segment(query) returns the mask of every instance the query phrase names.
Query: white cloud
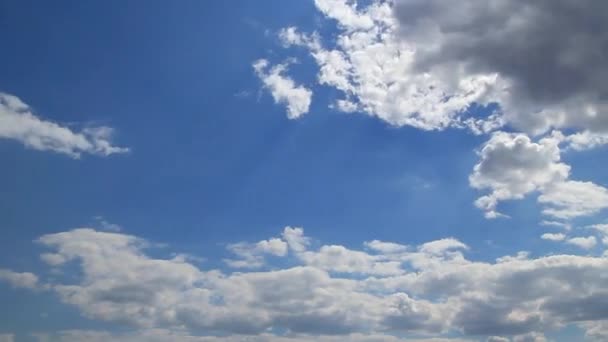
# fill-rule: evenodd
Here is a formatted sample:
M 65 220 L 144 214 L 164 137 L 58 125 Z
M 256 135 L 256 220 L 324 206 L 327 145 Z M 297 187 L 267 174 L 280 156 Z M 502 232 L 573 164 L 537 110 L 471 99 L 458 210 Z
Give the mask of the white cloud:
M 550 184 L 564 181 L 569 175 L 570 167 L 560 161 L 559 139 L 552 136 L 541 139 L 537 142 L 533 142 L 529 137 L 523 134 L 495 132 L 479 151 L 480 161 L 475 166 L 473 172 L 469 178 L 471 186 L 477 189 L 490 189 L 491 193 L 478 199 L 475 204 L 486 212 L 487 217 L 492 218 L 498 215 L 496 208 L 499 201 L 523 198 L 526 194 L 543 189 Z
M 590 236 L 586 237 L 576 237 L 566 240 L 566 243 L 585 249 L 589 249 L 594 248 L 597 243 L 597 239 L 593 236 Z
M 112 146 L 111 139 L 113 131 L 110 127 L 88 127 L 79 132 L 75 132 L 69 128 L 36 116 L 31 108 L 15 96 L 0 92 L 0 138 L 15 140 L 32 149 L 44 151 L 51 151 L 68 155 L 75 158 L 79 157 L 84 153 L 106 156 L 111 154 L 128 152 L 127 148 Z
M 338 0 L 315 0 L 318 11 L 338 25 L 335 40 L 314 34 L 300 33 L 296 27 L 288 27 L 279 34 L 285 46 L 295 45 L 305 47 L 319 65 L 318 82 L 342 92 L 344 96 L 332 107 L 346 112 L 361 111 L 397 126 L 408 125 L 428 130 L 450 127 L 468 127 L 476 133 L 488 132 L 506 124 L 529 133 L 539 134 L 553 128 L 582 128 L 590 133 L 572 136 L 572 148 L 581 149 L 604 144 L 607 139 L 602 135 L 608 129 L 607 108 L 601 99 L 606 90 L 599 75 L 608 72 L 599 47 L 605 39 L 603 31 L 590 29 L 591 23 L 584 18 L 597 17 L 598 24 L 608 19 L 598 14 L 606 10 L 605 6 L 586 0 L 573 15 L 570 3 L 542 1 L 531 6 L 523 1 L 501 0 L 489 7 L 472 0 L 464 1 L 456 11 L 447 0 L 421 0 L 373 1 L 368 6 L 358 7 L 356 1 Z M 499 108 L 482 117 L 474 117 L 471 106 L 496 104 Z M 554 30 L 562 35 L 545 34 Z
M 237 255 L 240 259 L 225 259 L 225 262 L 230 266 L 236 268 L 256 268 L 261 267 L 265 264 L 264 255 L 267 254 L 278 256 L 284 256 L 288 250 L 288 244 L 284 241 L 278 238 L 273 238 L 266 240 L 262 240 L 254 244 L 246 243 L 242 242 L 228 245 L 228 250 Z
M 543 214 L 557 219 L 568 220 L 576 217 L 596 214 L 601 210 L 608 207 L 608 189 L 594 183 L 570 180 L 570 166 L 561 161 L 560 143 L 566 138 L 558 131 L 535 142 L 526 135 L 521 133 L 507 133 L 498 131 L 494 133 L 479 151 L 480 161 L 475 166 L 469 178 L 471 186 L 477 189 L 490 189 L 490 194 L 481 197 L 475 202 L 476 206 L 485 211 L 488 218 L 493 218 L 503 215 L 496 210 L 499 201 L 521 199 L 532 192 L 539 192 L 538 202 L 544 205 Z M 568 226 L 566 222 L 544 221 L 546 224 Z
M 389 254 L 403 252 L 407 251 L 407 246 L 395 243 L 376 240 L 372 240 L 364 243 L 365 246 L 377 252 L 385 254 Z
M 598 213 L 602 209 L 608 208 L 608 189 L 591 182 L 570 181 L 558 182 L 546 188 L 538 199 L 540 203 L 550 206 L 542 211 L 543 213 L 561 219 L 568 219 L 580 216 L 586 216 Z
M 183 331 L 178 331 L 163 329 L 148 329 L 127 333 L 113 333 L 104 331 L 84 330 L 74 330 L 62 331 L 54 333 L 47 333 L 31 334 L 41 342 L 51 341 L 64 342 L 79 342 L 83 341 L 98 342 L 114 341 L 119 342 L 231 342 L 307 342 L 311 341 L 328 342 L 340 342 L 344 341 L 361 342 L 473 342 L 469 340 L 454 338 L 399 338 L 394 336 L 383 334 L 362 334 L 356 333 L 345 336 L 316 336 L 304 335 L 278 336 L 266 333 L 255 336 L 224 336 L 220 337 L 212 336 L 195 336 Z
M 499 104 L 508 122 L 519 129 L 537 133 L 556 127 L 585 128 L 591 130 L 606 132 L 608 111 L 604 99 L 607 88 L 603 80 L 608 71 L 608 65 L 602 55 L 603 43 L 606 39 L 607 5 L 591 0 L 578 1 L 575 6 L 567 0 L 549 1 L 501 0 L 493 1 L 491 5 L 473 0 L 463 0 L 456 9 L 448 0 L 397 0 L 394 13 L 400 25 L 399 34 L 402 40 L 416 46 L 415 72 L 427 72 L 439 78 L 460 80 L 469 75 L 494 73 L 502 85 L 492 93 L 490 100 Z
M 171 338 L 196 341 L 215 338 L 192 335 L 195 330 L 236 340 L 295 341 L 311 339 L 324 341 L 343 340 L 382 341 L 395 339 L 389 335 L 400 332 L 431 335 L 440 339 L 446 334 L 453 336 L 505 336 L 517 341 L 543 337 L 537 333 L 580 322 L 597 322 L 608 319 L 606 295 L 603 284 L 608 280 L 608 259 L 588 256 L 560 255 L 532 258 L 526 253 L 501 258 L 495 263 L 468 260 L 463 253 L 467 246 L 455 239 L 443 239 L 412 247 L 386 242 L 372 254 L 338 245 L 323 245 L 313 250 L 301 228 L 286 227 L 281 238 L 295 258 L 285 259 L 267 271 L 225 273 L 221 271 L 201 269 L 182 258 L 156 259 L 145 253 L 148 242 L 127 234 L 81 229 L 42 236 L 38 241 L 73 267 L 77 265 L 80 276 L 65 282 L 56 278 L 46 279 L 42 288 L 56 294 L 64 303 L 74 306 L 90 319 L 131 324 L 141 332 L 118 335 L 114 340 L 135 341 L 139 338 L 154 341 L 155 333 L 161 342 Z M 289 255 L 281 249 L 270 248 L 279 257 Z M 106 338 L 93 332 L 89 340 Z M 13 272 L 2 280 L 12 282 Z M 28 287 L 38 282 L 30 281 Z
M 571 229 L 571 225 L 568 223 L 558 221 L 546 220 L 542 220 L 540 223 L 541 225 L 546 226 L 551 226 L 561 228 L 566 230 L 570 230 Z
M 543 233 L 541 237 L 542 239 L 552 241 L 563 241 L 566 237 L 564 234 L 560 233 Z
M 566 142 L 568 143 L 568 147 L 578 151 L 590 149 L 600 146 L 608 144 L 608 134 L 604 133 L 595 133 L 588 130 L 572 134 L 566 137 Z
M 360 111 L 379 118 L 395 126 L 403 126 L 407 125 L 427 130 L 443 129 L 452 126 L 470 126 L 479 132 L 486 131 L 500 125 L 500 118 L 493 116 L 482 121 L 468 116 L 463 112 L 474 102 L 487 103 L 487 96 L 496 81 L 495 75 L 461 75 L 461 80 L 449 80 L 432 74 L 417 72 L 413 69 L 416 45 L 400 40 L 397 34 L 398 25 L 389 2 L 375 2 L 368 7 L 357 9 L 355 2 L 342 0 L 316 0 L 315 4 L 322 14 L 338 23 L 339 32 L 333 48 L 324 48 L 322 40 L 316 33 L 310 34 L 301 33 L 294 27 L 289 27 L 281 31 L 279 35 L 285 46 L 295 45 L 306 47 L 320 68 L 317 76 L 319 84 L 335 88 L 344 95 L 332 107 L 345 112 Z
M 310 243 L 310 239 L 304 235 L 303 229 L 300 227 L 294 227 L 286 226 L 282 234 L 282 238 L 288 243 L 289 248 L 296 252 L 301 252 L 305 251 L 307 247 Z
M 0 269 L 0 281 L 8 282 L 12 286 L 18 288 L 28 288 L 33 289 L 38 286 L 38 277 L 32 273 L 26 272 L 21 273 L 8 270 L 4 269 Z
M 499 201 L 522 198 L 532 192 L 547 190 L 539 200 L 548 206 L 543 213 L 554 218 L 568 220 L 578 216 L 591 215 L 608 206 L 600 185 L 568 180 L 570 166 L 560 161 L 560 143 L 570 150 L 582 150 L 606 144 L 608 140 L 608 107 L 601 99 L 606 90 L 602 75 L 608 71 L 598 47 L 606 38 L 602 30 L 590 29 L 592 25 L 586 18 L 596 18 L 598 27 L 603 27 L 605 5 L 586 0 L 573 12 L 568 1 L 542 1 L 531 5 L 523 1 L 500 0 L 490 6 L 467 0 L 456 10 L 445 0 L 375 1 L 360 7 L 355 0 L 316 0 L 315 5 L 323 16 L 336 24 L 336 37 L 322 37 L 318 32 L 306 33 L 293 26 L 279 31 L 279 37 L 285 47 L 296 46 L 307 50 L 318 65 L 317 80 L 319 84 L 333 88 L 343 95 L 329 107 L 346 112 L 362 112 L 379 118 L 395 126 L 411 126 L 426 130 L 439 130 L 451 127 L 468 128 L 476 134 L 488 133 L 505 126 L 525 133 L 495 133 L 480 154 L 482 159 L 471 176 L 471 186 L 492 191 L 475 202 L 489 218 L 506 216 L 495 209 Z M 558 132 L 540 139 L 529 139 L 527 134 L 537 135 L 549 132 L 552 128 L 573 131 L 568 137 Z M 559 35 L 547 34 L 546 26 L 570 39 L 564 43 Z
M 461 242 L 453 238 L 446 238 L 434 241 L 422 244 L 419 249 L 422 253 L 426 253 L 436 255 L 442 255 L 451 250 L 460 249 L 468 249 L 468 246 Z
M 297 256 L 307 265 L 333 272 L 344 273 L 371 274 L 380 275 L 391 275 L 400 274 L 404 272 L 399 261 L 389 260 L 382 256 L 376 256 L 370 255 L 364 252 L 351 250 L 343 246 L 335 245 L 321 246 L 320 251 L 306 251 Z
M 284 75 L 287 68 L 287 64 L 280 64 L 269 68 L 269 62 L 264 59 L 260 59 L 253 64 L 254 71 L 263 83 L 265 88 L 270 92 L 275 102 L 286 105 L 288 118 L 295 119 L 308 112 L 311 103 L 312 91 L 302 86 L 296 84 L 292 79 Z

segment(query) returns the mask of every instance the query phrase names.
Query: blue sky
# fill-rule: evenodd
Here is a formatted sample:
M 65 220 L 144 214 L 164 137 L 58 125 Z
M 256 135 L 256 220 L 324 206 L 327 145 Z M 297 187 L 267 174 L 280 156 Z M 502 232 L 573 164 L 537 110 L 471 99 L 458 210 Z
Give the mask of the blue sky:
M 581 76 L 561 99 L 520 95 L 521 84 L 537 84 L 522 72 L 475 51 L 474 43 L 465 54 L 446 42 L 473 35 L 465 31 L 451 32 L 440 0 L 433 9 L 417 8 L 416 1 L 362 2 L 357 9 L 344 1 L 216 2 L 184 1 L 72 2 L 0 1 L 0 37 L 6 50 L 0 57 L 0 153 L 5 161 L 0 171 L 0 302 L 0 341 L 155 340 L 298 341 L 302 340 L 405 341 L 541 341 L 601 340 L 608 335 L 607 314 L 583 303 L 605 300 L 605 276 L 589 276 L 608 267 L 604 251 L 608 236 L 603 209 L 608 208 L 608 179 L 600 166 L 607 162 L 604 106 L 590 90 L 596 80 Z M 239 298 L 237 277 L 270 277 L 283 272 L 297 284 L 308 283 L 308 289 L 333 292 L 315 277 L 357 282 L 358 290 L 337 304 L 280 291 L 275 298 Z M 573 318 L 561 311 L 563 293 L 541 286 L 536 297 L 523 299 L 503 293 L 534 292 L 533 284 L 565 281 L 542 267 L 554 262 L 586 284 L 567 304 L 580 306 L 581 317 Z M 480 279 L 478 284 L 501 284 L 478 288 L 457 276 L 409 283 L 409 274 L 448 274 L 451 270 L 459 274 L 499 274 L 496 279 Z M 300 301 L 310 312 L 296 320 L 268 303 L 280 306 Z M 444 29 L 445 38 L 421 24 L 408 32 L 412 12 Z M 200 308 L 185 308 L 195 290 L 216 291 Z M 371 295 L 374 309 L 343 321 L 342 317 Z M 275 289 L 299 288 L 285 280 L 246 281 L 253 290 L 261 282 Z M 135 295 L 147 292 L 183 299 L 168 305 Z M 528 268 L 538 271 L 523 290 L 512 282 Z M 485 12 L 471 8 L 471 21 L 483 28 Z M 216 315 L 204 305 L 221 306 L 227 304 L 230 312 Z M 416 57 L 432 62 L 430 69 L 418 69 Z M 476 293 L 494 300 L 481 304 L 470 296 Z M 375 240 L 400 244 L 392 249 L 374 244 Z M 496 314 L 495 321 L 482 319 L 485 308 Z M 245 321 L 242 315 L 264 322 L 261 327 Z M 78 286 L 78 295 L 66 293 L 68 285 Z M 497 298 L 513 302 L 495 309 Z M 115 265 L 119 271 L 106 270 L 97 263 Z M 396 314 L 389 308 L 415 307 Z M 296 117 L 290 117 L 291 106 L 299 106 Z M 353 108 L 340 107 L 339 100 L 348 101 Z M 264 68 L 254 69 L 258 60 L 265 60 Z M 569 268 L 580 264 L 582 276 Z M 391 281 L 408 283 L 393 289 Z M 512 17 L 527 16 L 513 9 Z M 304 303 L 321 303 L 315 310 Z

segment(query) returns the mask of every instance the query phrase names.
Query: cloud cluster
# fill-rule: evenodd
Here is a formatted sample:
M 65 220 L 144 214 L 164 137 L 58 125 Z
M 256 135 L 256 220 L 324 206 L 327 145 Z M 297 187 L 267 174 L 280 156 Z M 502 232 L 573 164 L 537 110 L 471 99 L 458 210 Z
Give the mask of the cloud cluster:
M 608 279 L 608 258 L 568 255 L 554 255 L 531 259 L 526 252 L 500 258 L 494 263 L 468 260 L 465 256 L 468 246 L 452 237 L 414 246 L 374 240 L 364 244 L 365 249 L 355 250 L 341 245 L 324 245 L 314 248 L 301 228 L 286 227 L 280 236 L 261 243 L 239 243 L 256 251 L 260 249 L 284 260 L 278 263 L 261 262 L 261 271 L 233 272 L 201 268 L 178 256 L 166 259 L 152 257 L 145 253 L 151 243 L 130 235 L 84 228 L 43 236 L 37 241 L 50 250 L 41 258 L 55 269 L 66 271 L 76 265 L 79 269 L 77 282 L 71 274 L 64 283 L 58 275 L 44 281 L 13 281 L 23 274 L 3 270 L 4 278 L 17 286 L 40 288 L 56 294 L 64 303 L 74 306 L 84 315 L 92 319 L 132 325 L 145 334 L 157 331 L 160 340 L 170 340 L 165 334 L 180 334 L 179 339 L 187 341 L 214 341 L 216 335 L 227 341 L 296 341 L 310 339 L 332 341 L 336 338 L 365 341 L 389 341 L 402 333 L 441 338 L 447 334 L 465 339 L 471 336 L 507 337 L 517 341 L 571 324 L 587 329 L 590 336 L 599 335 L 597 324 L 607 319 L 605 283 Z M 132 341 L 153 339 L 129 334 L 117 336 L 118 340 Z M 209 337 L 191 336 L 193 332 L 203 330 Z
M 447 0 L 414 0 L 374 1 L 366 6 L 358 7 L 356 1 L 338 0 L 315 0 L 316 7 L 325 17 L 336 23 L 338 31 L 335 42 L 315 34 L 300 33 L 295 27 L 286 28 L 280 35 L 284 44 L 306 47 L 319 67 L 318 82 L 341 92 L 344 97 L 336 102 L 335 108 L 344 111 L 362 111 L 398 126 L 409 125 L 423 129 L 438 129 L 467 126 L 477 131 L 489 130 L 506 123 L 522 131 L 538 134 L 553 128 L 574 128 L 602 133 L 608 131 L 608 87 L 605 80 L 608 75 L 606 56 L 608 52 L 608 5 L 591 0 L 580 1 L 575 4 L 567 0 L 549 1 L 500 0 L 487 4 L 472 0 L 464 1 L 456 8 Z M 471 107 L 497 105 L 496 112 L 481 118 L 470 117 Z
M 608 129 L 608 85 L 605 81 L 608 76 L 608 4 L 591 0 L 573 1 L 561 0 L 543 0 L 531 2 L 523 0 L 501 0 L 484 3 L 473 0 L 464 0 L 456 7 L 448 0 L 397 0 L 395 8 L 396 17 L 399 22 L 399 34 L 401 39 L 416 45 L 415 72 L 428 72 L 446 78 L 454 77 L 460 79 L 464 75 L 496 74 L 503 86 L 494 93 L 492 100 L 499 104 L 511 124 L 525 132 L 541 132 L 553 127 L 574 127 L 604 132 Z
M 295 119 L 308 112 L 312 96 L 312 91 L 300 85 L 296 85 L 294 81 L 284 74 L 287 68 L 287 64 L 281 64 L 270 67 L 269 62 L 264 59 L 260 59 L 253 64 L 254 71 L 260 79 L 265 87 L 271 94 L 276 103 L 284 104 L 287 109 L 287 116 L 291 119 Z
M 509 133 L 498 131 L 492 134 L 490 138 L 479 151 L 480 161 L 474 167 L 473 172 L 469 178 L 471 186 L 477 189 L 490 189 L 490 194 L 481 197 L 475 202 L 476 206 L 485 211 L 487 218 L 495 218 L 503 215 L 496 210 L 498 203 L 505 200 L 520 199 L 526 195 L 535 192 L 541 193 L 537 201 L 545 206 L 542 213 L 555 219 L 567 220 L 577 217 L 595 214 L 608 207 L 608 189 L 592 182 L 577 181 L 569 179 L 571 167 L 561 161 L 561 153 L 560 144 L 568 143 L 568 138 L 557 132 L 542 138 L 535 142 L 524 133 Z
M 69 128 L 50 121 L 44 120 L 35 115 L 30 107 L 15 96 L 0 92 L 0 138 L 16 140 L 28 147 L 36 150 L 57 152 L 76 158 L 80 157 L 84 153 L 106 156 L 111 154 L 128 152 L 127 148 L 112 146 L 111 139 L 113 131 L 110 127 L 88 127 L 79 132 L 75 132 Z
M 317 32 L 302 32 L 298 27 L 286 27 L 278 33 L 284 47 L 297 47 L 308 52 L 318 66 L 317 84 L 335 89 L 341 96 L 330 106 L 338 111 L 367 113 L 395 126 L 411 126 L 425 130 L 440 130 L 451 127 L 467 128 L 476 134 L 494 133 L 482 149 L 481 158 L 470 178 L 473 188 L 490 189 L 491 193 L 479 199 L 475 204 L 484 210 L 488 218 L 504 216 L 495 209 L 499 201 L 525 198 L 528 193 L 541 192 L 539 202 L 545 205 L 544 214 L 563 220 L 594 214 L 608 206 L 608 193 L 605 188 L 591 182 L 568 180 L 570 166 L 560 162 L 560 143 L 567 150 L 578 151 L 608 144 L 608 87 L 605 80 L 608 76 L 608 5 L 589 0 L 574 3 L 565 0 L 551 1 L 497 0 L 490 4 L 472 0 L 463 1 L 456 7 L 448 0 L 411 0 L 373 1 L 364 5 L 345 0 L 315 0 L 316 9 L 337 28 L 336 37 L 325 37 Z M 516 134 L 495 132 L 499 129 L 520 132 Z M 565 136 L 557 130 L 573 132 Z
M 183 331 L 179 331 L 163 329 L 146 329 L 128 333 L 113 333 L 104 331 L 71 330 L 52 333 L 45 333 L 31 334 L 31 337 L 40 342 L 54 341 L 61 342 L 79 342 L 83 341 L 98 342 L 114 341 L 119 342 L 172 342 L 176 341 L 183 342 L 307 342 L 311 341 L 328 342 L 340 342 L 344 341 L 361 342 L 472 342 L 469 340 L 450 338 L 398 338 L 394 336 L 381 334 L 350 334 L 346 336 L 322 336 L 324 337 L 305 335 L 283 336 L 278 336 L 266 333 L 255 336 L 225 336 L 221 337 L 213 336 L 195 336 Z M 4 342 L 1 338 L 0 334 L 0 342 Z M 13 340 L 7 340 L 9 342 Z
M 501 124 L 495 116 L 482 121 L 469 117 L 465 120 L 467 108 L 473 103 L 488 104 L 487 98 L 489 90 L 496 81 L 495 75 L 464 75 L 458 80 L 446 80 L 425 72 L 416 72 L 414 68 L 416 46 L 399 38 L 398 23 L 394 16 L 390 2 L 375 2 L 359 11 L 355 5 L 343 0 L 316 0 L 315 4 L 323 15 L 337 22 L 339 31 L 334 47 L 328 47 L 318 34 L 301 33 L 294 26 L 281 30 L 280 37 L 285 46 L 299 46 L 307 49 L 319 67 L 318 84 L 334 88 L 344 95 L 331 106 L 341 111 L 348 112 L 359 111 L 379 118 L 395 126 L 411 126 L 426 130 L 442 129 L 452 126 L 470 126 L 477 131 L 484 131 Z
M 26 272 L 21 273 L 19 272 L 15 272 L 10 270 L 0 269 L 0 281 L 6 282 L 14 287 L 19 288 L 28 288 L 33 289 L 37 287 L 38 283 L 38 277 L 32 273 Z

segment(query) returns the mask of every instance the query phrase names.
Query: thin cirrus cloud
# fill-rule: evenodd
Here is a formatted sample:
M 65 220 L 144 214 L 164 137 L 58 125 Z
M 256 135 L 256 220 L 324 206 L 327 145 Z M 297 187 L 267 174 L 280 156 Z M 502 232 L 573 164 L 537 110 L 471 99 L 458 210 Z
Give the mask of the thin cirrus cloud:
M 599 341 L 608 332 L 604 323 L 608 316 L 605 306 L 606 293 L 603 285 L 607 280 L 608 257 L 556 255 L 533 258 L 526 252 L 501 257 L 494 262 L 470 260 L 467 255 L 471 247 L 451 237 L 414 246 L 375 240 L 363 244 L 369 251 L 338 245 L 313 246 L 302 228 L 286 227 L 279 236 L 254 243 L 239 242 L 239 258 L 248 259 L 250 254 L 259 255 L 270 254 L 283 260 L 277 263 L 260 258 L 257 270 L 245 271 L 238 265 L 232 270 L 204 269 L 181 257 L 161 258 L 150 256 L 147 252 L 154 244 L 133 235 L 82 228 L 42 236 L 37 241 L 47 250 L 40 259 L 55 270 L 51 278 L 7 270 L 0 271 L 0 279 L 14 286 L 49 292 L 91 319 L 125 324 L 132 327 L 131 333 L 115 333 L 100 331 L 59 331 L 47 335 L 59 341 L 72 341 L 89 335 L 94 341 L 106 338 L 122 341 L 158 340 L 207 341 L 336 341 L 342 339 L 357 341 L 470 341 L 483 337 L 491 341 L 543 341 L 545 332 L 575 325 L 585 331 L 588 337 Z M 60 270 L 77 266 L 79 277 L 62 279 Z M 591 238 L 572 238 L 566 241 L 587 249 Z M 402 334 L 434 336 L 434 338 L 399 338 Z
M 0 92 L 0 138 L 15 140 L 27 147 L 36 150 L 54 152 L 67 155 L 73 158 L 78 158 L 83 154 L 107 156 L 112 154 L 129 152 L 128 148 L 114 146 L 111 141 L 113 129 L 105 126 L 93 127 L 88 127 L 78 132 L 54 122 L 43 119 L 36 115 L 31 108 L 16 96 Z

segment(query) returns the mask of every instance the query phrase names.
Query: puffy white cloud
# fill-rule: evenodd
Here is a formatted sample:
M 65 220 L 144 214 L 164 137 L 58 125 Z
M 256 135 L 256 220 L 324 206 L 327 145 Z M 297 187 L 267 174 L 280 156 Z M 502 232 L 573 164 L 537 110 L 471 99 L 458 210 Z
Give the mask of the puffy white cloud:
M 575 150 L 585 150 L 608 144 L 608 134 L 604 133 L 595 133 L 588 130 L 572 134 L 566 137 L 566 141 L 569 147 Z
M 594 248 L 597 243 L 597 239 L 593 236 L 590 236 L 586 237 L 576 237 L 566 240 L 566 243 L 585 249 L 589 249 Z
M 309 251 L 301 253 L 298 257 L 306 264 L 318 268 L 333 272 L 383 275 L 400 274 L 404 272 L 401 266 L 401 262 L 394 260 L 388 260 L 383 256 L 376 256 L 368 254 L 364 252 L 351 250 L 343 246 L 335 245 L 328 245 L 320 247 L 320 250 L 315 252 Z
M 542 211 L 543 213 L 561 219 L 568 219 L 580 216 L 585 216 L 598 213 L 602 209 L 608 208 L 608 190 L 604 187 L 590 182 L 570 181 L 564 182 L 557 182 L 546 187 L 541 195 L 538 199 L 540 203 L 550 206 Z
M 521 133 L 507 133 L 498 131 L 494 133 L 479 151 L 480 161 L 474 167 L 473 172 L 469 178 L 471 186 L 478 189 L 487 189 L 491 190 L 490 194 L 481 197 L 475 202 L 476 206 L 484 210 L 487 218 L 494 218 L 502 215 L 496 209 L 498 203 L 505 200 L 520 199 L 533 192 L 539 192 L 538 202 L 544 205 L 543 214 L 559 219 L 566 220 L 581 216 L 596 214 L 601 210 L 608 207 L 608 189 L 591 182 L 569 180 L 570 166 L 561 161 L 560 143 L 564 142 L 565 137 L 558 131 L 535 142 L 526 135 Z M 551 221 L 545 221 L 546 224 L 568 227 L 568 223 Z
M 385 254 L 391 254 L 395 253 L 404 252 L 407 250 L 407 246 L 395 243 L 376 240 L 371 240 L 373 241 L 368 241 L 364 243 L 365 246 L 375 251 Z
M 560 233 L 543 233 L 541 237 L 542 239 L 552 241 L 563 241 L 566 237 L 564 234 Z
M 607 96 L 603 74 L 608 75 L 608 64 L 600 57 L 605 35 L 601 29 L 608 20 L 602 13 L 604 6 L 589 0 L 575 6 L 566 1 L 541 1 L 531 5 L 524 1 L 499 0 L 491 5 L 466 0 L 456 9 L 446 0 L 415 0 L 375 1 L 359 7 L 356 1 L 338 0 L 316 0 L 315 5 L 324 16 L 337 24 L 337 35 L 331 39 L 316 33 L 303 33 L 296 27 L 288 27 L 278 32 L 284 47 L 295 46 L 306 49 L 318 65 L 317 80 L 319 84 L 334 88 L 343 94 L 331 107 L 344 112 L 364 112 L 396 126 L 407 125 L 427 130 L 436 130 L 451 127 L 467 127 L 475 133 L 488 133 L 506 125 L 524 133 L 495 133 L 482 151 L 481 160 L 471 178 L 473 187 L 492 190 L 476 202 L 489 218 L 505 216 L 496 210 L 497 203 L 504 200 L 519 199 L 532 192 L 548 190 L 538 199 L 549 207 L 543 213 L 564 220 L 584 215 L 590 215 L 608 206 L 599 187 L 592 183 L 566 182 L 571 167 L 560 161 L 559 143 L 572 150 L 593 148 L 608 143 L 608 108 L 602 99 Z M 575 131 L 567 137 L 558 132 L 534 142 L 525 135 L 547 133 L 552 128 Z M 554 31 L 562 35 L 547 34 Z
M 325 245 L 313 250 L 302 229 L 286 227 L 281 237 L 294 257 L 278 263 L 284 266 L 264 271 L 227 273 L 217 270 L 205 270 L 187 262 L 184 258 L 154 258 L 144 252 L 152 245 L 139 238 L 121 233 L 97 231 L 85 228 L 43 236 L 37 241 L 51 250 L 47 254 L 61 257 L 47 257 L 57 267 L 67 262 L 78 267 L 79 278 L 70 277 L 65 282 L 56 277 L 46 280 L 41 288 L 56 294 L 65 303 L 75 307 L 90 319 L 131 324 L 137 332 L 116 335 L 113 339 L 126 341 L 157 340 L 213 341 L 217 338 L 238 341 L 291 341 L 344 339 L 366 341 L 400 340 L 391 335 L 396 332 L 429 334 L 441 341 L 442 336 L 501 336 L 524 341 L 528 338 L 543 338 L 538 333 L 582 322 L 600 322 L 607 319 L 605 283 L 608 279 L 608 258 L 568 255 L 553 255 L 533 259 L 526 253 L 501 258 L 495 263 L 468 260 L 463 253 L 468 247 L 456 239 L 443 239 L 415 246 L 407 246 L 389 242 L 368 244 L 378 247 L 371 254 L 337 245 Z M 57 340 L 88 336 L 72 333 L 59 333 Z M 113 336 L 89 331 L 92 340 Z M 198 337 L 194 331 L 203 331 L 212 336 Z M 285 257 L 283 249 L 267 249 Z M 13 277 L 2 277 L 10 282 Z
M 462 1 L 457 9 L 446 0 L 398 0 L 394 11 L 400 24 L 400 38 L 416 46 L 415 71 L 429 73 L 442 78 L 462 79 L 463 75 L 495 73 L 504 85 L 493 94 L 492 99 L 500 105 L 508 121 L 518 128 L 531 132 L 545 131 L 550 127 L 580 127 L 592 130 L 606 130 L 608 121 L 604 98 L 608 89 L 603 79 L 608 73 L 608 65 L 602 56 L 606 37 L 607 8 L 605 4 L 589 0 L 580 1 L 575 4 L 569 1 L 537 1 L 533 3 L 522 0 L 498 0 L 488 4 L 470 0 Z
M 282 234 L 282 238 L 288 243 L 289 248 L 296 252 L 301 252 L 305 251 L 307 247 L 310 243 L 310 239 L 304 235 L 304 230 L 300 227 L 294 227 L 286 226 Z
M 422 253 L 425 253 L 435 255 L 442 255 L 449 251 L 457 249 L 468 249 L 468 246 L 461 242 L 453 238 L 445 238 L 443 239 L 425 243 L 420 246 L 419 249 Z
M 571 229 L 571 225 L 568 223 L 557 221 L 547 220 L 543 220 L 539 223 L 544 226 L 549 226 L 561 228 L 566 230 L 570 230 Z
M 28 288 L 33 289 L 38 286 L 38 277 L 34 274 L 27 272 L 22 272 L 22 273 L 4 269 L 0 269 L 0 281 L 8 282 L 12 286 L 18 288 Z
M 589 0 L 573 5 L 567 1 L 540 1 L 532 5 L 522 0 L 499 0 L 489 5 L 467 0 L 456 10 L 448 0 L 416 0 L 374 1 L 359 8 L 356 1 L 338 0 L 315 0 L 316 7 L 324 16 L 337 24 L 338 31 L 335 43 L 316 34 L 299 33 L 296 27 L 285 28 L 280 35 L 284 44 L 302 46 L 309 50 L 319 67 L 318 83 L 338 89 L 345 96 L 332 107 L 346 112 L 361 111 L 398 126 L 407 125 L 429 130 L 450 127 L 468 127 L 478 134 L 507 124 L 529 133 L 542 133 L 552 128 L 577 128 L 586 131 L 571 137 L 572 148 L 579 149 L 604 144 L 607 139 L 602 134 L 608 130 L 608 109 L 603 100 L 608 90 L 603 80 L 608 73 L 608 65 L 602 57 L 602 43 L 605 39 L 605 6 Z M 474 117 L 471 107 L 496 104 L 497 109 L 482 117 Z
M 480 161 L 474 167 L 473 172 L 469 178 L 471 186 L 478 189 L 490 189 L 491 193 L 478 199 L 475 204 L 486 212 L 487 217 L 492 218 L 500 215 L 496 210 L 497 202 L 512 199 L 521 199 L 527 194 L 534 191 L 543 190 L 547 185 L 563 181 L 569 177 L 570 167 L 560 161 L 559 139 L 552 136 L 544 138 L 534 143 L 526 134 L 495 132 L 479 151 Z
M 488 104 L 488 96 L 497 81 L 494 74 L 462 75 L 460 79 L 447 79 L 431 74 L 414 70 L 416 45 L 399 39 L 398 22 L 394 17 L 391 2 L 374 2 L 368 6 L 358 9 L 355 2 L 343 0 L 316 0 L 315 4 L 322 15 L 336 21 L 339 31 L 332 48 L 324 47 L 323 39 L 317 34 L 300 33 L 295 27 L 286 28 L 279 34 L 285 46 L 294 45 L 305 47 L 319 66 L 318 83 L 337 89 L 343 93 L 343 98 L 337 100 L 333 107 L 344 112 L 360 111 L 379 118 L 395 126 L 407 125 L 427 130 L 443 129 L 452 126 L 469 126 L 479 133 L 500 126 L 500 118 L 494 115 L 481 121 L 467 115 L 466 110 L 474 103 Z
M 291 119 L 295 119 L 308 112 L 311 103 L 312 91 L 302 86 L 298 85 L 290 78 L 284 75 L 287 68 L 287 64 L 279 64 L 270 68 L 268 60 L 261 59 L 253 63 L 254 71 L 263 83 L 265 88 L 270 92 L 275 102 L 286 105 L 287 111 L 287 116 Z
M 239 259 L 226 259 L 225 262 L 232 267 L 239 268 L 256 268 L 264 265 L 264 255 L 268 254 L 276 256 L 284 256 L 287 252 L 288 248 L 288 244 L 284 241 L 278 238 L 272 238 L 267 240 L 262 240 L 254 244 L 246 243 L 242 242 L 228 245 L 228 249 L 233 253 L 239 257 Z
M 111 154 L 128 152 L 127 148 L 112 146 L 111 139 L 113 131 L 110 127 L 88 127 L 79 132 L 75 132 L 69 128 L 47 120 L 42 119 L 34 114 L 33 110 L 26 104 L 21 101 L 18 97 L 4 93 L 0 93 L 0 138 L 15 140 L 32 149 L 44 151 L 51 151 L 68 155 L 75 158 L 79 157 L 84 153 L 106 156 Z

